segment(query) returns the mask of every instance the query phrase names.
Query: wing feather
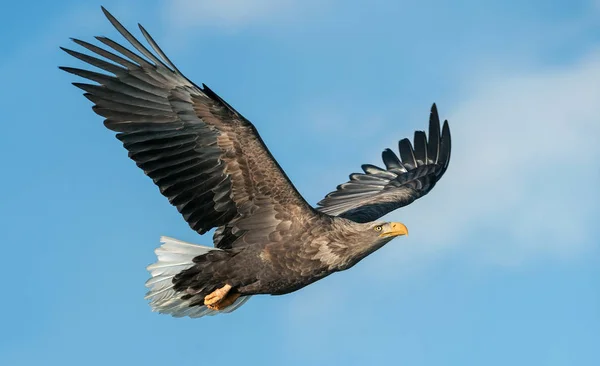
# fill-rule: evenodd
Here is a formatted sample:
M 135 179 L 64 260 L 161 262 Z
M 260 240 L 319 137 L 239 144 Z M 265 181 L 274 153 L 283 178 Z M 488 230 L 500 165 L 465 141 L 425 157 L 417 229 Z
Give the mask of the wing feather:
M 382 159 L 388 171 L 389 170 L 398 170 L 406 173 L 406 169 L 403 165 L 401 161 L 398 157 L 392 150 L 388 148 L 383 151 L 382 155 Z
M 385 149 L 382 154 L 382 159 L 386 167 L 385 169 L 369 164 L 362 165 L 363 173 L 351 173 L 349 181 L 338 186 L 336 190 L 328 194 L 318 204 L 318 210 L 327 214 L 339 216 L 359 222 L 367 222 L 372 221 L 396 209 L 409 204 L 428 193 L 442 176 L 447 168 L 449 163 L 451 146 L 451 139 L 449 126 L 446 120 L 440 135 L 440 122 L 436 105 L 432 104 L 429 127 L 429 141 L 424 131 L 416 131 L 414 139 L 414 149 L 409 139 L 403 139 L 399 141 L 399 151 L 401 159 L 390 149 Z
M 92 110 L 105 118 L 104 125 L 115 132 L 132 159 L 154 182 L 194 230 L 201 234 L 216 226 L 215 243 L 222 246 L 245 245 L 265 239 L 280 225 L 289 221 L 291 215 L 318 215 L 302 198 L 268 150 L 254 126 L 213 91 L 204 85 L 199 87 L 186 78 L 175 66 L 145 29 L 139 24 L 140 31 L 152 50 L 147 48 L 116 20 L 105 8 L 101 9 L 112 24 L 134 49 L 132 50 L 106 37 L 96 37 L 108 50 L 74 38 L 73 42 L 91 52 L 90 55 L 64 48 L 68 54 L 100 70 L 100 72 L 71 67 L 61 67 L 63 70 L 96 83 L 74 83 L 94 105 Z
M 417 165 L 412 145 L 409 139 L 406 138 L 399 141 L 399 150 L 400 154 L 404 167 L 408 170 L 414 169 Z
M 428 147 L 428 164 L 434 163 L 438 161 L 438 158 L 440 146 L 440 124 L 439 115 L 437 110 L 437 106 L 433 103 L 430 114 L 429 123 L 429 139 L 427 147 Z
M 427 138 L 424 131 L 416 131 L 414 135 L 414 156 L 418 167 L 427 164 Z

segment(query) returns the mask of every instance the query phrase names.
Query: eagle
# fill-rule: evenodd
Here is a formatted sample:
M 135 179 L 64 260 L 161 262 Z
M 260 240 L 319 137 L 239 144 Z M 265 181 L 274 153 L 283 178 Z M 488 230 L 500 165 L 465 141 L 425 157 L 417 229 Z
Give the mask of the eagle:
M 436 105 L 430 110 L 428 135 L 423 131 L 415 131 L 413 143 L 407 138 L 398 141 L 399 156 L 388 148 L 382 152 L 384 168 L 368 164 L 361 165 L 363 172 L 351 174 L 348 181 L 338 186 L 313 207 L 302 197 L 263 142 L 255 126 L 206 85 L 199 86 L 186 78 L 164 53 L 143 26 L 138 27 L 151 49 L 146 47 L 102 6 L 105 16 L 132 47 L 128 48 L 106 37 L 95 37 L 105 48 L 75 38 L 73 42 L 92 53 L 88 54 L 61 47 L 68 54 L 96 68 L 99 72 L 70 67 L 59 68 L 92 82 L 73 82 L 94 105 L 93 111 L 104 118 L 104 126 L 114 131 L 133 161 L 149 176 L 193 230 L 202 235 L 213 229 L 213 247 L 201 246 L 162 236 L 161 246 L 156 249 L 157 261 L 147 267 L 151 277 L 146 283 L 151 310 L 177 317 L 199 317 L 231 312 L 245 303 L 251 296 L 261 294 L 280 295 L 293 292 L 336 272 L 348 269 L 396 237 L 409 234 L 403 223 L 378 221 L 380 217 L 427 194 L 446 171 L 450 160 L 451 142 L 448 121 L 441 127 Z

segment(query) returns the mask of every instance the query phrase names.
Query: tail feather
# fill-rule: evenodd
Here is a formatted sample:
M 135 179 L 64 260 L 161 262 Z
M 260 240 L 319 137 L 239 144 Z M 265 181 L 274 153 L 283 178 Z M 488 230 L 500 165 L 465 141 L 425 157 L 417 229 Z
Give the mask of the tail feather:
M 191 305 L 199 300 L 194 297 L 186 299 L 180 298 L 186 293 L 174 291 L 172 279 L 180 272 L 194 266 L 193 259 L 198 256 L 221 249 L 196 245 L 175 239 L 163 236 L 161 240 L 162 245 L 155 250 L 157 257 L 157 262 L 148 266 L 147 269 L 152 277 L 146 282 L 146 286 L 149 290 L 145 298 L 150 300 L 150 305 L 154 311 L 171 315 L 175 317 L 188 317 L 196 318 L 208 315 L 215 315 L 222 312 L 227 313 L 234 311 L 246 302 L 251 296 L 241 296 L 230 306 L 220 311 L 212 310 L 203 305 Z

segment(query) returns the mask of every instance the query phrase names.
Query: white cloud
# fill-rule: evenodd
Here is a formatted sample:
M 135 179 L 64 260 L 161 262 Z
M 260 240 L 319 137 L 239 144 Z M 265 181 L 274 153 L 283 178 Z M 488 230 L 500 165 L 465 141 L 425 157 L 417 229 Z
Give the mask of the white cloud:
M 236 28 L 250 25 L 284 21 L 288 22 L 293 20 L 300 15 L 311 11 L 315 6 L 320 7 L 327 2 L 311 0 L 215 0 L 175 0 L 164 3 L 167 9 L 165 13 L 168 17 L 169 23 L 176 27 L 207 26 L 230 28 Z
M 407 222 L 412 234 L 406 242 L 415 253 L 437 252 L 443 247 L 466 246 L 477 258 L 514 266 L 526 260 L 550 256 L 563 259 L 582 254 L 594 241 L 596 223 L 600 217 L 600 163 L 600 146 L 598 142 L 600 131 L 600 53 L 595 53 L 574 64 L 558 68 L 535 70 L 530 73 L 491 78 L 479 73 L 480 83 L 466 100 L 455 107 L 440 105 L 441 114 L 450 120 L 453 137 L 452 159 L 446 175 L 428 196 L 395 213 L 390 217 Z M 404 246 L 401 250 L 389 250 L 393 253 L 385 259 L 394 262 L 413 259 Z
M 556 261 L 581 258 L 592 245 L 599 245 L 597 223 L 600 219 L 600 87 L 600 51 L 564 67 L 537 69 L 527 73 L 500 75 L 489 70 L 476 74 L 479 82 L 471 86 L 463 101 L 454 106 L 438 104 L 441 116 L 450 120 L 453 142 L 452 160 L 445 176 L 429 195 L 404 208 L 389 215 L 386 219 L 406 222 L 411 236 L 396 239 L 352 269 L 309 286 L 304 293 L 289 295 L 288 316 L 289 344 L 297 344 L 297 335 L 316 328 L 323 330 L 340 328 L 340 305 L 347 301 L 357 301 L 356 289 L 363 285 L 385 288 L 385 282 L 393 281 L 396 289 L 400 281 L 419 282 L 425 273 L 421 269 L 441 257 L 457 252 L 472 266 L 488 265 L 517 266 L 551 258 Z M 326 343 L 330 335 L 325 331 L 310 338 L 316 347 Z M 352 313 L 353 322 L 361 323 L 360 314 Z M 315 306 L 318 298 L 324 306 Z M 370 153 L 364 161 L 372 161 Z

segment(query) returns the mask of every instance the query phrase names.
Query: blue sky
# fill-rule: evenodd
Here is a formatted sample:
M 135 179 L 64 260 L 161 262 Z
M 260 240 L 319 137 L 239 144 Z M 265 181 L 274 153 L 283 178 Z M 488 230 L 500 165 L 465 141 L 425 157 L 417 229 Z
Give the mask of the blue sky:
M 450 119 L 453 136 L 453 156 L 446 175 L 428 196 L 387 217 L 407 224 L 412 235 L 397 239 L 356 266 L 287 296 L 254 298 L 233 314 L 196 320 L 171 318 L 152 313 L 144 299 L 145 266 L 153 261 L 160 234 L 202 244 L 212 239 L 196 235 L 135 165 L 77 89 L 69 84 L 77 79 L 58 70 L 59 65 L 81 65 L 59 50 L 72 36 L 90 41 L 93 35 L 107 35 L 121 41 L 94 1 L 9 2 L 0 15 L 4 54 L 0 60 L 1 164 L 3 259 L 0 274 L 4 281 L 0 313 L 0 362 L 4 365 L 208 364 L 317 365 L 330 364 L 483 365 L 600 365 L 600 144 L 600 1 L 396 1 L 284 0 L 158 1 L 102 2 L 137 35 L 136 22 L 144 25 L 181 70 L 193 81 L 206 83 L 255 123 L 272 152 L 305 197 L 313 204 L 364 163 L 380 164 L 380 151 L 427 125 L 429 106 L 436 101 L 442 117 Z

